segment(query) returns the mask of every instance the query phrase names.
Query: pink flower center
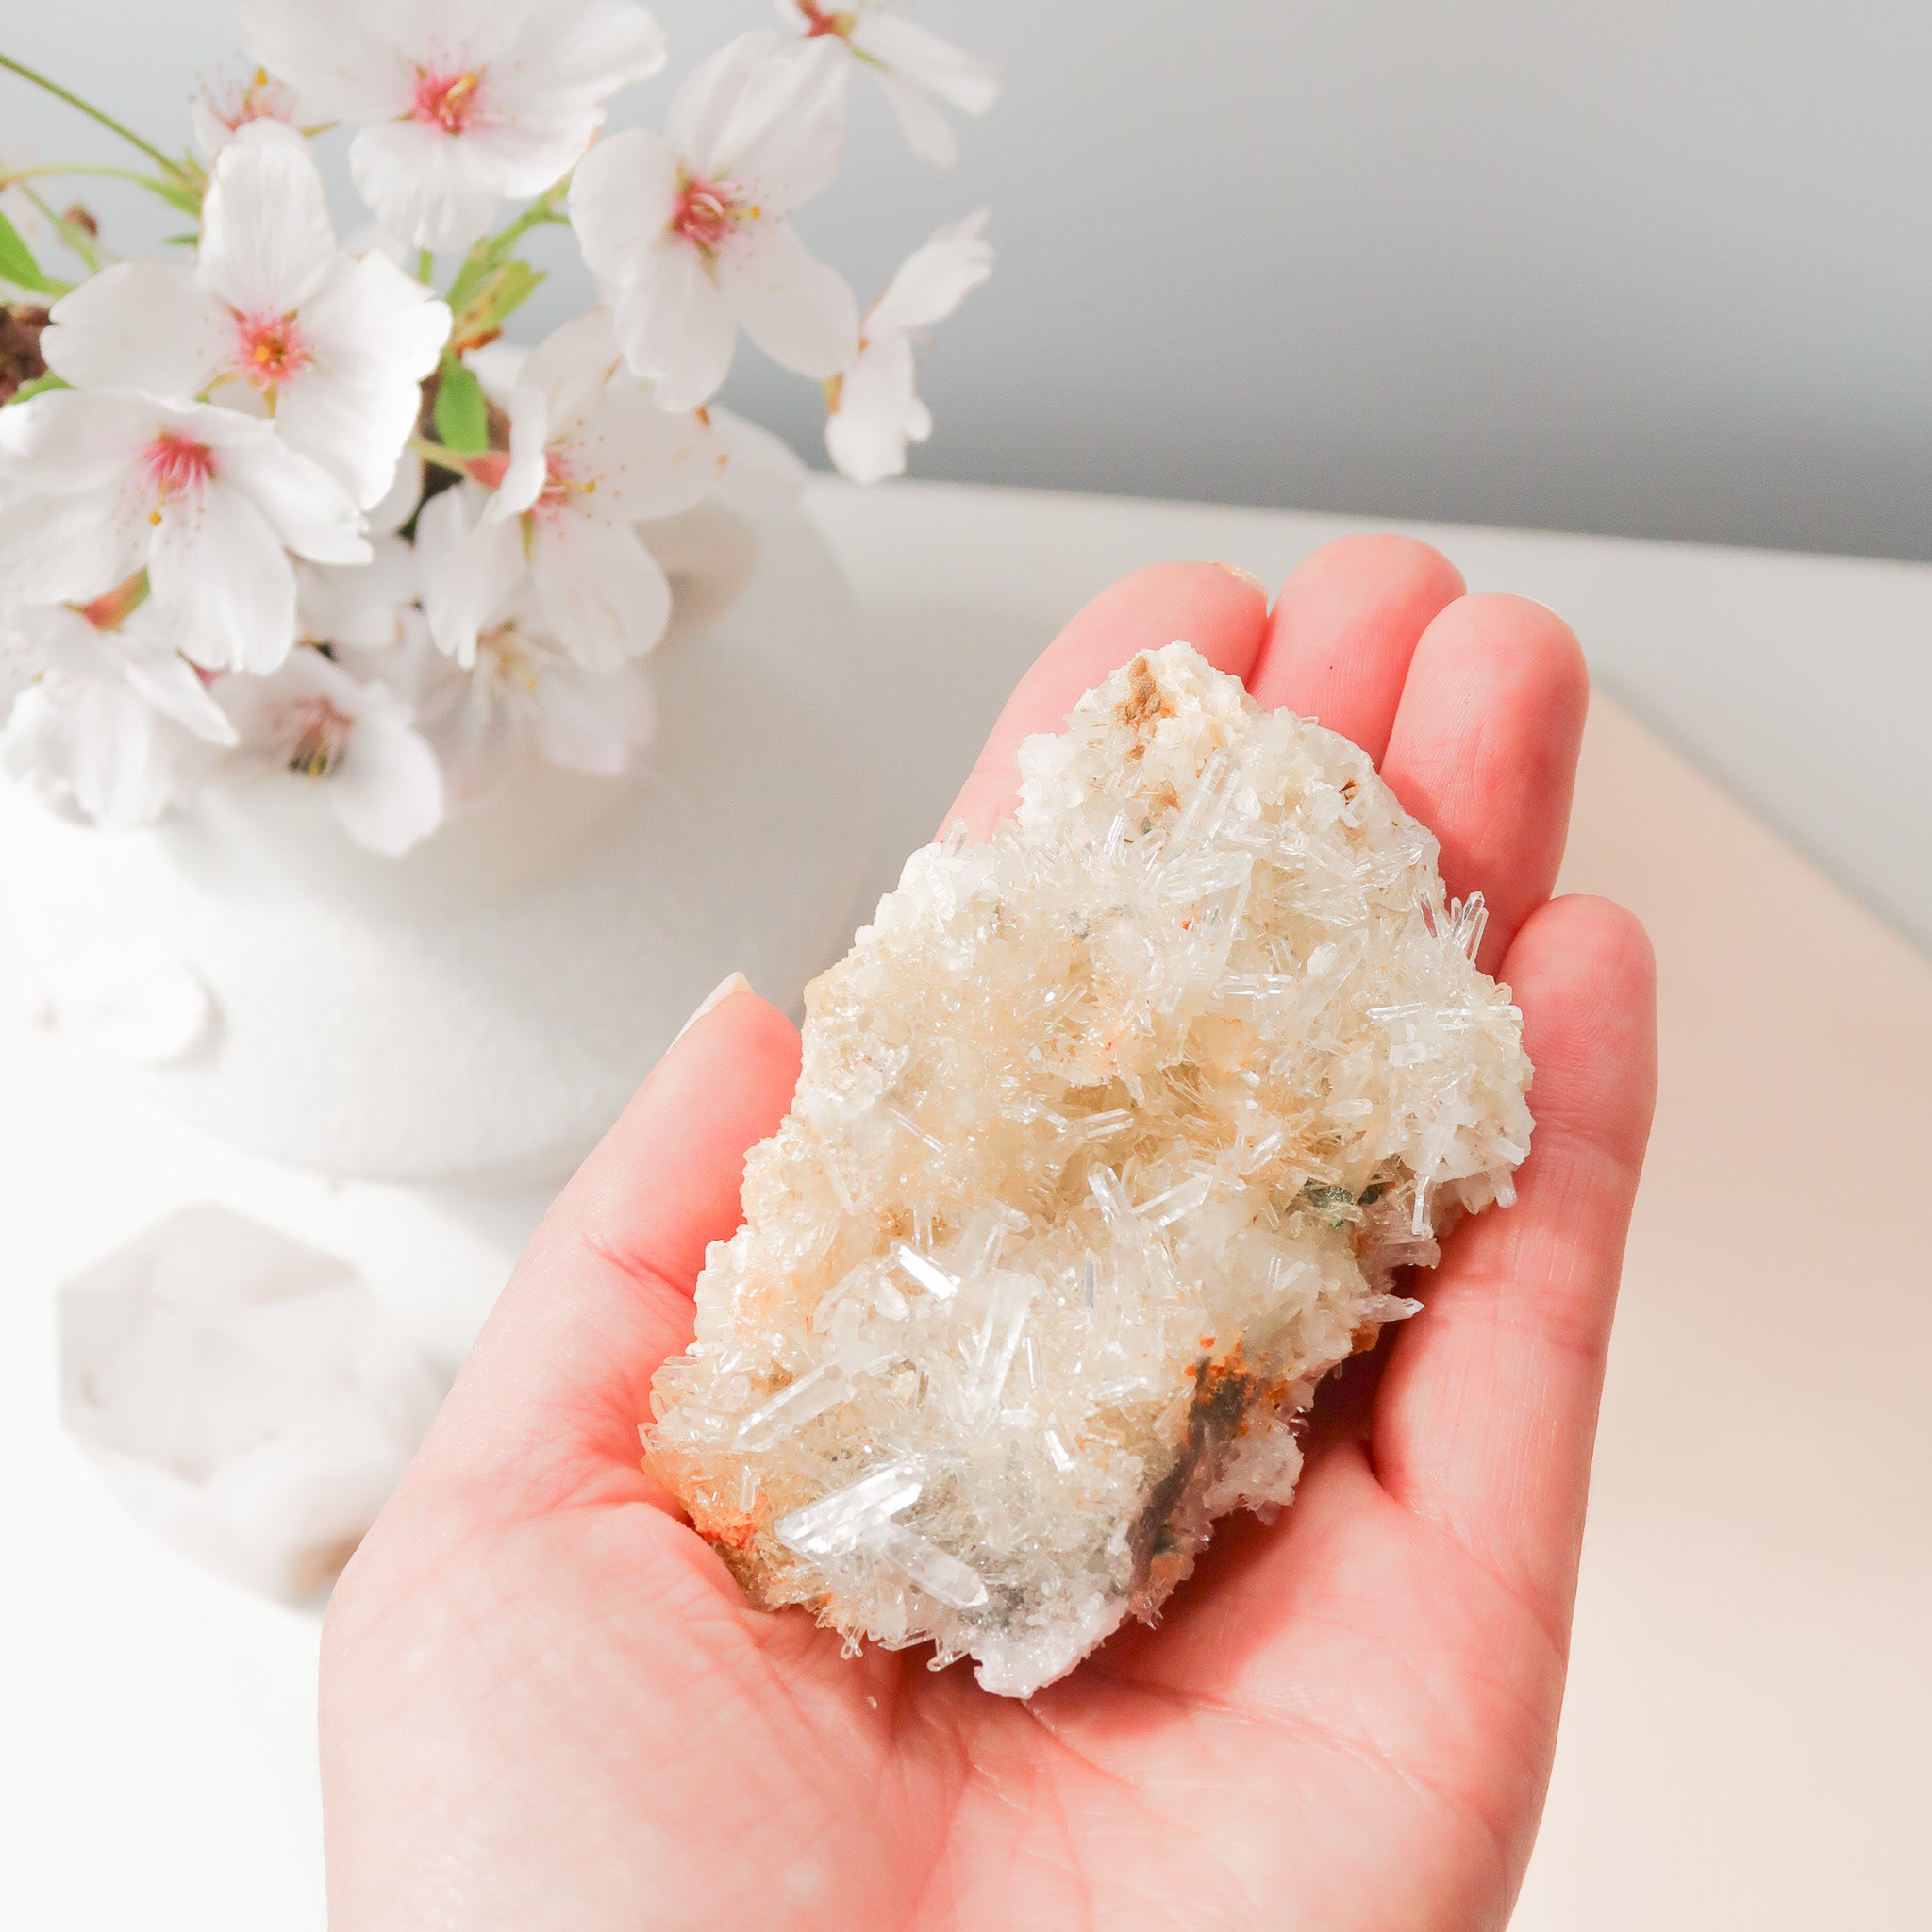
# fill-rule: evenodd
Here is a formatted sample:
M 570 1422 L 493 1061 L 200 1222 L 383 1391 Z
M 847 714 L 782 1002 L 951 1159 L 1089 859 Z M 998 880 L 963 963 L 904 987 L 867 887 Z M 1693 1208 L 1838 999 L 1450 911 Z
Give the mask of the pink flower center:
M 574 498 L 594 493 L 598 483 L 594 475 L 581 476 L 575 474 L 569 457 L 561 450 L 554 448 L 546 452 L 546 481 L 530 513 L 541 516 L 554 516 L 568 508 Z
M 265 391 L 277 390 L 308 366 L 313 355 L 294 314 L 235 317 L 240 372 L 258 388 Z
M 265 118 L 292 123 L 296 103 L 293 92 L 258 66 L 249 80 L 240 85 L 230 84 L 218 92 L 213 85 L 204 82 L 201 92 L 202 102 L 219 124 L 232 132 L 254 121 Z
M 467 71 L 453 76 L 419 68 L 408 118 L 438 125 L 452 136 L 461 134 L 478 107 L 478 97 L 483 76 L 480 71 Z
M 746 206 L 737 183 L 707 181 L 680 171 L 679 193 L 675 205 L 671 226 L 704 253 L 714 254 L 737 221 L 758 218 L 762 209 L 756 204 Z
M 142 455 L 142 474 L 145 484 L 158 499 L 150 520 L 158 523 L 162 506 L 174 498 L 199 492 L 215 475 L 214 451 L 173 429 L 160 431 Z
M 290 708 L 283 720 L 283 737 L 288 746 L 287 768 L 308 777 L 326 777 L 339 766 L 346 751 L 355 723 L 325 697 L 311 696 L 299 700 Z
M 513 619 L 479 634 L 476 671 L 479 692 L 486 702 L 534 691 L 538 681 L 538 664 Z

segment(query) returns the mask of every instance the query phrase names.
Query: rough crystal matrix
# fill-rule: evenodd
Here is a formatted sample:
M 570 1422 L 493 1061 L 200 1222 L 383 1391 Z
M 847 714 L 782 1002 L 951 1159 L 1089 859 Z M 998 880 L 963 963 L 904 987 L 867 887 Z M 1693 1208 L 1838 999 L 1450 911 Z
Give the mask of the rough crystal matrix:
M 1288 712 L 1267 712 L 1180 642 L 1136 659 L 1079 703 L 1063 735 L 1024 744 L 1019 819 L 975 847 L 960 832 L 916 854 L 848 956 L 809 989 L 802 1079 L 789 1118 L 748 1159 L 741 1232 L 712 1249 L 698 1285 L 695 1344 L 657 1376 L 647 1458 L 760 1606 L 805 1605 L 853 1642 L 937 1643 L 935 1665 L 970 1652 L 987 1690 L 1023 1696 L 1067 1672 L 1131 1613 L 1151 1623 L 1224 1511 L 1288 1502 L 1301 1467 L 1296 1425 L 1324 1374 L 1421 1305 L 1393 1292 L 1396 1269 L 1435 1263 L 1438 1235 L 1455 1214 L 1509 1201 L 1530 1130 L 1519 1011 L 1473 961 L 1485 918 L 1479 899 L 1445 904 L 1432 835 L 1406 815 L 1356 745 Z

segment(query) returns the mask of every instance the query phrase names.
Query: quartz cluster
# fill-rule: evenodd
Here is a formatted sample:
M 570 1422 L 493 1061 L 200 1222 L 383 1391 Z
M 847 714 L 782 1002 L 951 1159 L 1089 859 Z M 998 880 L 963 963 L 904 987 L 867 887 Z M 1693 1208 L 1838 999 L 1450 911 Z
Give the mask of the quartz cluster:
M 808 991 L 804 1071 L 791 1114 L 747 1161 L 741 1231 L 712 1249 L 697 1287 L 695 1343 L 657 1375 L 645 1455 L 759 1606 L 805 1605 L 853 1643 L 937 1644 L 935 1666 L 969 1653 L 987 1690 L 1022 1697 L 1064 1674 L 1131 1614 L 1152 1622 L 1224 1512 L 1287 1503 L 1302 1464 L 1296 1426 L 1324 1375 L 1421 1305 L 1398 1292 L 1398 1270 L 1432 1265 L 1451 1217 L 1510 1200 L 1531 1129 L 1519 1011 L 1474 962 L 1485 918 L 1480 900 L 1445 901 L 1432 834 L 1408 817 L 1355 744 L 1287 711 L 1267 712 L 1184 642 L 1137 658 L 1077 705 L 1063 734 L 1024 745 L 1019 817 L 977 846 L 962 831 L 915 854 L 848 956 Z

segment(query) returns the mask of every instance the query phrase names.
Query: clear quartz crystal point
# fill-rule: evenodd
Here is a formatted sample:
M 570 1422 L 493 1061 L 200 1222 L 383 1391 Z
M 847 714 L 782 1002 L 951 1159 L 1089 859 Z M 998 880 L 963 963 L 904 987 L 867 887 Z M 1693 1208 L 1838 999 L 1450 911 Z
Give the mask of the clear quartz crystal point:
M 921 1287 L 941 1299 L 950 1299 L 958 1287 L 958 1282 L 931 1260 L 903 1241 L 893 1242 L 891 1253 L 896 1265 Z
M 924 1487 L 912 1464 L 898 1462 L 876 1471 L 806 1507 L 791 1513 L 774 1526 L 779 1541 L 803 1556 L 824 1556 L 847 1552 L 879 1531 L 892 1516 L 917 1500 Z
M 804 1069 L 791 1114 L 746 1163 L 743 1228 L 712 1252 L 697 1288 L 696 1341 L 657 1376 L 645 1455 L 760 1606 L 804 1605 L 846 1639 L 971 1655 L 988 1690 L 1023 1696 L 1066 1673 L 1129 1615 L 1153 1620 L 1224 1512 L 1289 1502 L 1302 1465 L 1296 1427 L 1321 1379 L 1423 1304 L 1406 1292 L 1457 1216 L 1509 1202 L 1531 1131 L 1520 1014 L 1474 963 L 1486 920 L 1480 898 L 1445 899 L 1431 835 L 1405 814 L 1357 746 L 1289 712 L 1262 713 L 1238 685 L 1180 643 L 1137 658 L 1080 701 L 1062 734 L 1024 744 L 1019 817 L 978 846 L 958 827 L 916 855 L 848 956 L 808 991 Z
M 989 1591 L 977 1572 L 916 1533 L 891 1520 L 863 1538 L 866 1546 L 877 1551 L 931 1597 L 954 1609 L 970 1610 L 987 1602 Z

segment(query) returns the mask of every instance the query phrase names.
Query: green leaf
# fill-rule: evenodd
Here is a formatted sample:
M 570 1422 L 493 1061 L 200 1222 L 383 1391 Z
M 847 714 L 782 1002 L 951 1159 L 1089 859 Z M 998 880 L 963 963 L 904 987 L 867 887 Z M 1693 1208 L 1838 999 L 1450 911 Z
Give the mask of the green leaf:
M 525 302 L 544 276 L 521 259 L 512 258 L 499 263 L 477 279 L 456 314 L 451 340 L 458 349 L 479 345 L 499 333 L 506 319 Z
M 433 420 L 443 446 L 460 455 L 477 455 L 488 449 L 488 405 L 477 377 L 446 350 L 440 365 Z
M 44 275 L 24 240 L 4 213 L 0 213 L 0 279 L 39 294 L 58 295 L 65 290 Z
M 20 386 L 9 399 L 9 403 L 22 403 L 48 391 L 70 387 L 61 377 L 50 371 Z

